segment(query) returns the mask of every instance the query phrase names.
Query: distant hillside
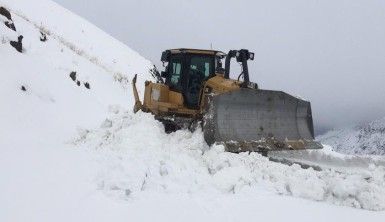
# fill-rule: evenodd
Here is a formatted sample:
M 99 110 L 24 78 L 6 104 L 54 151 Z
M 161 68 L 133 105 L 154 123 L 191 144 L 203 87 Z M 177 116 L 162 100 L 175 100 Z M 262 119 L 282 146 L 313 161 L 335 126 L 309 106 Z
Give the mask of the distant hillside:
M 319 140 L 324 144 L 332 145 L 336 151 L 349 154 L 366 154 L 385 155 L 385 117 L 367 124 L 348 129 L 337 130 L 331 131 L 317 138 Z

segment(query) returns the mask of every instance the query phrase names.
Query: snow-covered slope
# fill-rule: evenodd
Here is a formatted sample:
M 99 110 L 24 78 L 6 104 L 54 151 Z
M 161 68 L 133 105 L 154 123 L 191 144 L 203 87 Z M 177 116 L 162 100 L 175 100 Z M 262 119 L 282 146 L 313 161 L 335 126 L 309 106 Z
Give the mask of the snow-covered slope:
M 89 23 L 54 3 L 47 0 L 0 0 L 0 6 L 10 11 L 11 19 L 0 15 L 0 177 L 0 221 L 173 221 L 251 221 L 256 220 L 281 221 L 291 219 L 298 221 L 368 220 L 381 222 L 385 216 L 385 171 L 383 161 L 372 161 L 369 156 L 364 167 L 356 171 L 341 168 L 318 171 L 311 169 L 301 169 L 299 165 L 288 166 L 272 162 L 256 153 L 231 154 L 224 151 L 222 146 L 207 147 L 201 132 L 180 131 L 165 135 L 163 126 L 150 115 L 140 112 L 136 115 L 131 112 L 133 100 L 129 83 L 134 74 L 139 73 L 138 88 L 142 91 L 143 81 L 150 78 L 148 71 L 153 65 L 138 54 Z M 336 153 L 319 151 L 311 155 L 334 158 L 343 161 Z M 11 43 L 23 35 L 21 54 Z M 8 27 L 12 22 L 15 26 L 16 32 Z
M 151 67 L 151 63 L 123 44 L 114 39 L 91 24 L 72 14 L 68 11 L 49 1 L 7 1 L 1 0 L 0 5 L 10 10 L 11 20 L 0 14 L 0 66 L 1 70 L 0 83 L 0 100 L 2 104 L 1 117 L 1 125 L 8 128 L 1 128 L 1 137 L 11 140 L 16 140 L 14 132 L 18 131 L 22 135 L 36 133 L 35 137 L 43 137 L 48 130 L 52 138 L 63 139 L 63 132 L 69 134 L 68 130 L 74 130 L 79 125 L 93 125 L 95 119 L 100 118 L 107 112 L 109 104 L 120 104 L 127 107 L 132 107 L 131 90 L 128 83 L 134 73 L 138 73 L 141 79 L 149 78 L 148 71 Z M 17 41 L 19 36 L 23 36 L 22 43 L 22 53 L 18 52 L 9 42 Z M 16 31 L 9 28 L 4 24 L 6 22 L 13 23 Z
M 339 152 L 348 154 L 373 155 L 385 155 L 385 118 L 380 119 L 370 123 L 352 128 L 331 131 L 317 138 L 320 141 L 325 144 L 331 145 L 335 150 Z
M 96 172 L 93 159 L 85 152 L 68 147 L 66 143 L 76 134 L 78 127 L 96 127 L 109 111 L 110 104 L 116 104 L 131 109 L 133 103 L 129 81 L 135 73 L 139 74 L 139 82 L 149 78 L 148 71 L 153 65 L 137 53 L 86 21 L 50 1 L 44 0 L 0 0 L 1 13 L 0 18 L 0 151 L 0 221 L 57 221 L 65 214 L 66 221 L 72 217 L 67 215 L 68 209 L 76 207 L 87 193 L 94 191 L 93 176 Z M 18 40 L 19 36 L 23 36 L 21 53 L 10 43 Z

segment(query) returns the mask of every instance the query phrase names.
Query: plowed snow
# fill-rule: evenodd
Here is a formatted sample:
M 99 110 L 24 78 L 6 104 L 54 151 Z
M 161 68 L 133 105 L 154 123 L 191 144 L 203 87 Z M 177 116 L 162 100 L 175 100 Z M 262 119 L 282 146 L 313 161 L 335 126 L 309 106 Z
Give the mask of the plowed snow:
M 384 166 L 371 164 L 365 171 L 341 171 L 333 168 L 316 171 L 311 168 L 303 169 L 298 165 L 287 166 L 283 164 L 272 162 L 257 153 L 247 153 L 235 154 L 224 152 L 223 146 L 217 145 L 209 147 L 205 144 L 202 134 L 199 130 L 194 133 L 185 130 L 176 132 L 168 135 L 164 133 L 163 126 L 159 123 L 154 121 L 151 115 L 141 113 L 134 115 L 130 112 L 126 112 L 116 107 L 112 109 L 113 115 L 102 124 L 101 128 L 90 131 L 83 131 L 75 142 L 80 147 L 99 153 L 99 160 L 101 164 L 100 174 L 97 178 L 99 189 L 116 198 L 127 199 L 142 195 L 146 192 L 184 193 L 191 194 L 203 192 L 229 195 L 240 192 L 244 189 L 265 189 L 278 194 L 289 195 L 317 201 L 325 201 L 335 204 L 370 210 L 385 210 L 385 173 Z

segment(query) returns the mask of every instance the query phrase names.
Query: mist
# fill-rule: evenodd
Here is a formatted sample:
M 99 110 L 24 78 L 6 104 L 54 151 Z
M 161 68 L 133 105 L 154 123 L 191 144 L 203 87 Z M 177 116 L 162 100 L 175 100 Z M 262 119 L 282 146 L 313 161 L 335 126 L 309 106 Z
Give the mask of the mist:
M 385 116 L 385 1 L 343 0 L 336 1 L 328 0 L 319 1 L 313 0 L 271 1 L 232 1 L 176 0 L 160 1 L 138 0 L 112 0 L 108 1 L 98 0 L 54 0 L 63 6 L 83 17 L 135 50 L 161 68 L 160 57 L 162 51 L 169 48 L 191 48 L 216 49 L 226 52 L 230 49 L 246 48 L 255 53 L 255 60 L 249 63 L 250 78 L 264 89 L 281 90 L 311 101 L 315 126 L 318 132 L 332 128 L 338 128 L 367 122 Z

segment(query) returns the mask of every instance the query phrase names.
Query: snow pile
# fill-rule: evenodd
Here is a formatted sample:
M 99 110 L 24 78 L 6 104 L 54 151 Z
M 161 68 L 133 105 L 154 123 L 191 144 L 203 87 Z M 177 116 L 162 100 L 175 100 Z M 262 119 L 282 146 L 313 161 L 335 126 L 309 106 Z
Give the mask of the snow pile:
M 320 141 L 325 144 L 331 145 L 335 150 L 342 153 L 351 154 L 358 154 L 363 155 L 367 154 L 372 155 L 385 155 L 385 117 L 367 124 L 350 129 L 346 129 L 338 130 L 331 131 L 317 138 Z
M 201 132 L 178 131 L 169 135 L 165 134 L 163 126 L 159 123 L 154 124 L 152 115 L 140 113 L 136 115 L 113 106 L 111 117 L 105 120 L 99 129 L 93 130 L 83 130 L 74 142 L 80 149 L 90 150 L 98 154 L 98 160 L 101 164 L 100 172 L 96 179 L 99 189 L 112 196 L 119 199 L 127 199 L 136 198 L 148 192 L 153 193 L 184 193 L 193 195 L 203 193 L 212 195 L 219 194 L 231 194 L 238 193 L 245 189 L 263 189 L 277 193 L 319 201 L 324 201 L 336 204 L 371 210 L 385 210 L 385 167 L 372 164 L 367 170 L 358 173 L 349 171 L 343 172 L 332 169 L 317 171 L 311 168 L 303 169 L 298 165 L 289 166 L 273 162 L 257 153 L 247 153 L 235 154 L 224 152 L 223 146 L 215 145 L 209 148 L 205 143 Z

